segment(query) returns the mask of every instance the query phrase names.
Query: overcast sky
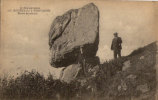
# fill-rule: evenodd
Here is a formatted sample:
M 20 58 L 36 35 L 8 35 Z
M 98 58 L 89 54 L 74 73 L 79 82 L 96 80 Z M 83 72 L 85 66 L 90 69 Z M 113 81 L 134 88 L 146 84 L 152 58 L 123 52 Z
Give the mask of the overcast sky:
M 48 38 L 48 34 L 51 24 L 55 17 L 61 15 L 65 12 L 73 8 L 75 9 L 84 6 L 91 1 L 73 1 L 75 2 L 70 1 L 58 2 L 53 1 L 43 2 L 28 2 L 30 1 L 21 2 L 24 0 L 20 0 L 16 2 L 11 2 L 13 1 L 7 2 L 7 0 L 3 2 L 2 11 L 2 21 L 3 27 L 2 25 L 1 40 L 1 58 L 0 69 L 0 73 L 7 73 L 14 74 L 24 70 L 30 70 L 35 69 L 44 74 L 46 74 L 50 71 L 51 72 L 57 71 L 52 68 L 49 64 L 49 55 Z M 100 30 L 99 35 L 100 33 L 99 49 L 97 54 L 100 58 L 101 62 L 108 60 L 113 58 L 113 53 L 110 49 L 110 47 L 114 32 L 118 32 L 120 37 L 122 37 L 123 42 L 122 47 L 123 45 L 122 55 L 127 55 L 133 51 L 133 50 L 146 45 L 156 40 L 156 36 L 153 34 L 156 34 L 156 25 L 155 16 L 154 3 L 150 2 L 104 2 L 98 1 L 93 3 L 98 7 L 100 14 Z M 50 12 L 40 13 L 36 15 L 19 15 L 14 12 L 8 12 L 8 10 L 13 9 L 17 9 L 20 7 L 39 7 L 42 9 L 50 9 Z

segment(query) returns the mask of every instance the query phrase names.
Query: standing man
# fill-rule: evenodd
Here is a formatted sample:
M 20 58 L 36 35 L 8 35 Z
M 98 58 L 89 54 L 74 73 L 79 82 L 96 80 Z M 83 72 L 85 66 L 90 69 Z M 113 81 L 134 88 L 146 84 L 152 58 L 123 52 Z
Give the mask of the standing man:
M 114 38 L 113 38 L 111 46 L 111 50 L 113 50 L 114 54 L 114 59 L 117 59 L 117 55 L 120 59 L 121 57 L 121 53 L 122 45 L 121 47 L 122 41 L 122 40 L 119 36 L 118 38 L 118 33 L 116 31 L 114 34 Z

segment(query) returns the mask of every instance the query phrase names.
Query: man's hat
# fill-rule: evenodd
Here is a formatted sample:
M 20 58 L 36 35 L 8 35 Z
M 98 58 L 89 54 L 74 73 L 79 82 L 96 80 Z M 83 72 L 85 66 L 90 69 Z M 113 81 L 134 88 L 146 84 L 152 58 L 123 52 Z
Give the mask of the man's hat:
M 114 35 L 117 35 L 119 33 L 115 32 Z

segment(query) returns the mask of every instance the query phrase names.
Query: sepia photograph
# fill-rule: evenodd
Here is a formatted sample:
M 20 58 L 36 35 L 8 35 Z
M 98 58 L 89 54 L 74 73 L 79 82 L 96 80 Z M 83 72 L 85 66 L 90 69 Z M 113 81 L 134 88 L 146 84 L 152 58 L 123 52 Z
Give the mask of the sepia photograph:
M 158 100 L 158 22 L 158 1 L 142 1 L 98 0 L 1 0 L 0 5 L 0 61 L 0 100 Z

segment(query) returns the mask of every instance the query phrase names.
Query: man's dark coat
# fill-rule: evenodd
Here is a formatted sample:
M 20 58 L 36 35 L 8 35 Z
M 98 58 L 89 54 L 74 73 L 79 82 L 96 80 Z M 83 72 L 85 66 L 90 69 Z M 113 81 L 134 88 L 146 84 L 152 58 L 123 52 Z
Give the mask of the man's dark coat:
M 122 44 L 122 39 L 120 37 L 116 37 L 112 40 L 111 49 L 112 50 L 121 50 L 122 49 L 121 42 Z

